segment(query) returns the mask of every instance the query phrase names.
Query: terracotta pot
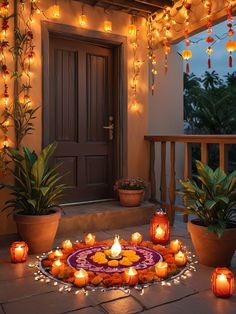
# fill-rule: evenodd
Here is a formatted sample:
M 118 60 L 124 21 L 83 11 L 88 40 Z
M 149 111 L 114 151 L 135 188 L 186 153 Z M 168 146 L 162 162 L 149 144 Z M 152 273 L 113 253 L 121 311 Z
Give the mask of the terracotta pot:
M 126 190 L 120 189 L 118 190 L 119 194 L 120 204 L 123 206 L 130 207 L 139 206 L 141 202 L 144 195 L 144 190 Z
M 35 216 L 31 215 L 23 215 L 19 212 L 14 214 L 14 219 L 17 225 L 17 229 L 18 233 L 22 239 L 24 241 L 28 244 L 30 253 L 36 254 L 50 251 L 52 249 L 59 222 L 61 215 L 60 210 L 55 210 L 51 213 L 53 214 Z
M 206 227 L 195 224 L 199 221 L 195 220 L 190 221 L 192 222 L 188 222 L 188 230 L 190 233 L 193 244 L 200 263 L 204 265 L 213 267 L 222 266 L 229 266 L 234 253 L 236 249 L 236 228 L 226 229 L 224 233 L 220 238 L 215 234 L 208 231 Z

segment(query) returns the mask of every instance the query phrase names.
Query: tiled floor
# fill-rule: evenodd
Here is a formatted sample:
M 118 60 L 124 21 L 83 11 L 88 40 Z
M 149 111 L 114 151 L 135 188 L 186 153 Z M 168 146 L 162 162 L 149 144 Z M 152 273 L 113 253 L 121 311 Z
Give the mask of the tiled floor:
M 77 295 L 73 293 L 60 293 L 57 287 L 50 284 L 41 283 L 34 280 L 33 270 L 27 266 L 29 262 L 34 261 L 34 256 L 31 256 L 27 264 L 19 264 L 13 265 L 9 261 L 6 239 L 4 244 L 1 240 L 0 257 L 0 314 L 59 314 L 63 313 L 78 314 L 89 314 L 108 313 L 115 314 L 142 313 L 153 314 L 189 314 L 236 314 L 236 293 L 231 299 L 219 299 L 214 296 L 211 291 L 211 276 L 212 268 L 207 267 L 200 265 L 197 266 L 197 271 L 192 274 L 192 277 L 185 280 L 178 285 L 166 286 L 157 285 L 146 288 L 143 295 L 132 289 L 130 295 L 120 291 L 92 292 L 85 296 L 82 292 Z M 143 234 L 144 239 L 148 240 L 149 234 L 148 225 L 133 227 L 117 230 L 95 233 L 98 239 L 106 239 L 118 234 L 122 237 L 129 238 L 133 231 L 138 231 Z M 171 237 L 181 239 L 192 250 L 191 242 L 186 230 L 186 225 L 179 221 L 177 221 L 174 228 L 172 228 Z M 80 239 L 84 236 L 79 233 L 70 239 L 73 240 Z M 236 273 L 236 254 L 233 260 L 232 268 Z M 56 244 L 60 243 L 62 239 L 57 239 Z

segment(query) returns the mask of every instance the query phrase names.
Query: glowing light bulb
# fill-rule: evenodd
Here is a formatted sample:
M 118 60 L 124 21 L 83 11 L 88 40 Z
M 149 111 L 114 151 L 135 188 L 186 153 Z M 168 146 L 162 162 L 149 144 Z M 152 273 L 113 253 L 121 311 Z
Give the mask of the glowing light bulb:
M 112 32 L 112 22 L 109 20 L 105 20 L 104 23 L 104 31 L 107 32 Z
M 60 16 L 60 6 L 58 4 L 54 4 L 52 8 L 52 17 L 55 18 L 59 18 Z
M 85 14 L 81 14 L 79 17 L 79 25 L 82 27 L 87 25 L 87 16 Z
M 136 36 L 137 32 L 137 29 L 135 24 L 130 24 L 128 27 L 128 33 L 130 37 L 132 37 Z
M 8 148 L 9 146 L 9 142 L 7 138 L 6 138 L 3 143 L 3 148 Z

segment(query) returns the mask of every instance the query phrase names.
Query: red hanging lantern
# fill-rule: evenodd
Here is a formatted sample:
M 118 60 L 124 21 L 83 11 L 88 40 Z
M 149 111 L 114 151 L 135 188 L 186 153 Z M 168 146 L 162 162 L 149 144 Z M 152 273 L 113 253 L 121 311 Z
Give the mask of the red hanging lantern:
M 22 263 L 26 261 L 28 256 L 28 245 L 24 242 L 13 242 L 10 249 L 11 262 L 14 263 Z
M 206 52 L 208 55 L 208 69 L 211 69 L 211 56 L 214 51 L 213 50 L 210 46 L 209 46 L 206 51 Z
M 182 52 L 182 57 L 186 62 L 186 73 L 189 74 L 190 70 L 189 65 L 189 61 L 188 63 L 189 59 L 193 58 L 192 57 L 192 53 L 191 50 L 187 49 Z
M 216 296 L 222 298 L 228 298 L 233 295 L 234 291 L 234 274 L 227 268 L 216 268 L 212 274 L 212 290 L 215 295 Z
M 232 69 L 233 63 L 232 54 L 236 49 L 236 41 L 232 40 L 229 40 L 226 44 L 225 46 L 227 51 L 229 52 L 229 67 L 231 67 Z
M 166 212 L 161 209 L 155 213 L 150 222 L 150 237 L 152 242 L 156 244 L 164 244 L 168 242 L 169 241 L 170 231 L 170 227 L 168 217 Z

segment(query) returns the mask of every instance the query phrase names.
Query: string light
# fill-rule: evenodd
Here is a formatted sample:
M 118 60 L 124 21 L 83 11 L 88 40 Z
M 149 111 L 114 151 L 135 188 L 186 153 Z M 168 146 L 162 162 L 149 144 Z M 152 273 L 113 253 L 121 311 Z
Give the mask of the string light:
M 56 19 L 60 18 L 60 7 L 57 0 L 55 0 L 55 2 L 52 8 L 52 17 Z
M 79 17 L 79 24 L 82 28 L 83 27 L 87 25 L 87 17 L 84 12 L 84 5 L 82 5 L 81 10 L 82 11 L 80 16 Z

